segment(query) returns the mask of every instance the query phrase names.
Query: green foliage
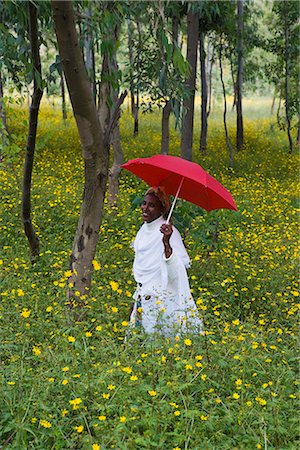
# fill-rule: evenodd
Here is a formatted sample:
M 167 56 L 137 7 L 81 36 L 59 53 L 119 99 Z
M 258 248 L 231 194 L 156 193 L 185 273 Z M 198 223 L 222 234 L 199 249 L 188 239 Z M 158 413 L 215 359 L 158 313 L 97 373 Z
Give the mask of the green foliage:
M 139 209 L 131 209 L 132 197 L 141 196 L 147 186 L 125 170 L 121 175 L 118 205 L 113 211 L 106 208 L 95 260 L 95 270 L 90 296 L 82 298 L 84 317 L 76 323 L 70 321 L 66 312 L 66 291 L 69 275 L 69 256 L 78 219 L 83 186 L 81 149 L 74 120 L 62 124 L 58 111 L 42 106 L 38 132 L 38 149 L 33 176 L 33 218 L 42 246 L 40 259 L 31 266 L 20 217 L 20 182 L 22 175 L 22 155 L 15 160 L 13 168 L 4 160 L 0 167 L 1 198 L 0 219 L 0 264 L 1 390 L 0 394 L 1 410 L 0 432 L 1 444 L 15 450 L 40 449 L 122 449 L 225 449 L 296 448 L 297 430 L 295 413 L 298 391 L 296 351 L 297 347 L 296 315 L 299 303 L 297 254 L 298 240 L 298 155 L 287 156 L 284 140 L 270 120 L 245 121 L 246 148 L 236 155 L 234 170 L 227 169 L 227 153 L 220 122 L 211 122 L 207 153 L 196 158 L 199 163 L 229 189 L 240 211 L 219 211 L 207 213 L 179 200 L 173 222 L 186 231 L 185 242 L 192 261 L 189 277 L 193 294 L 205 324 L 206 335 L 152 340 L 138 334 L 125 343 L 129 307 L 135 287 L 131 271 L 133 256 L 130 245 L 141 222 Z M 123 113 L 121 123 L 122 144 L 127 159 L 158 153 L 160 124 L 157 115 L 141 119 L 141 134 L 132 142 L 130 115 Z M 25 142 L 27 112 L 16 109 L 14 115 L 9 114 L 9 126 L 19 145 Z M 172 130 L 170 151 L 178 155 L 180 135 Z

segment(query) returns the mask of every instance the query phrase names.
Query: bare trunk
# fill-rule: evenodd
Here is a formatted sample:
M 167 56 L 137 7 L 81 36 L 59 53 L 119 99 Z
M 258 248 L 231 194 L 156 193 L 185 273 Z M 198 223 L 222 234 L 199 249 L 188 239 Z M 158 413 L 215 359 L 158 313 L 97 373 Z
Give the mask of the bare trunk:
M 275 114 L 274 113 L 275 103 L 276 99 L 276 95 L 277 91 L 276 88 L 274 88 L 274 92 L 272 102 L 271 109 L 270 113 L 271 111 L 271 115 Z
M 130 87 L 131 109 L 131 113 L 134 120 L 134 136 L 138 136 L 138 106 L 135 101 L 134 88 L 133 80 L 133 76 L 131 68 L 133 65 L 133 50 L 132 35 L 131 30 L 130 19 L 129 18 L 127 22 L 128 44 L 129 53 L 130 71 Z M 138 98 L 137 100 L 138 103 Z M 138 93 L 137 96 L 138 97 Z
M 289 36 L 289 32 L 286 16 L 285 19 L 285 89 L 285 114 L 287 126 L 287 132 L 289 144 L 289 153 L 292 153 L 293 149 L 293 142 L 291 134 L 291 130 L 290 109 L 289 86 L 289 65 L 288 56 Z
M 208 118 L 211 112 L 212 94 L 212 73 L 214 61 L 215 47 L 213 44 L 210 58 L 209 56 L 208 56 L 207 60 L 209 65 L 208 70 L 208 87 L 209 85 L 208 92 L 208 105 L 207 116 Z M 208 44 L 208 50 L 210 46 L 210 41 Z M 208 54 L 209 55 L 209 51 Z
M 90 85 L 92 93 L 95 103 L 96 103 L 96 92 L 95 69 L 95 63 L 93 43 L 90 28 L 88 28 L 88 31 L 84 33 L 83 37 L 84 43 L 84 47 L 85 63 L 90 83 Z M 85 14 L 87 18 L 87 20 L 90 20 L 91 14 L 91 9 L 89 8 L 85 10 Z
M 8 130 L 6 117 L 6 113 L 3 99 L 4 95 L 3 89 L 3 85 L 1 73 L 0 74 L 0 121 L 1 119 L 0 127 L 0 131 L 2 147 L 3 149 L 7 144 L 7 140 Z M 0 153 L 0 155 L 0 162 L 2 158 Z
M 67 118 L 66 104 L 65 91 L 65 85 L 63 72 L 61 73 L 61 77 L 60 84 L 61 88 L 62 106 L 62 112 L 63 122 L 64 120 L 64 123 Z
M 236 91 L 237 95 L 237 125 L 236 144 L 237 152 L 241 150 L 244 144 L 243 114 L 242 109 L 242 101 L 243 79 L 243 0 L 237 0 L 238 16 L 238 29 L 237 60 L 238 64 L 237 75 L 237 87 Z
M 194 104 L 196 80 L 197 53 L 197 49 L 199 26 L 199 15 L 189 11 L 187 15 L 187 60 L 190 66 L 190 74 L 186 82 L 186 87 L 189 91 L 190 95 L 184 102 L 183 125 L 181 139 L 181 157 L 188 160 L 192 160 L 193 133 L 194 117 Z
M 29 34 L 31 53 L 31 58 L 33 69 L 33 74 L 34 86 L 31 104 L 29 110 L 29 120 L 26 147 L 24 169 L 22 191 L 22 213 L 24 230 L 29 243 L 31 259 L 32 263 L 39 255 L 39 240 L 36 234 L 32 223 L 31 214 L 31 194 L 32 176 L 35 148 L 39 108 L 43 92 L 40 86 L 41 78 L 41 64 L 39 50 L 37 14 L 37 7 L 32 3 L 28 1 Z
M 229 167 L 233 167 L 233 150 L 230 141 L 227 126 L 226 116 L 227 114 L 227 108 L 226 93 L 224 81 L 223 77 L 222 56 L 222 42 L 220 39 L 219 52 L 219 58 L 220 76 L 222 87 L 224 103 L 223 119 L 224 129 L 225 133 L 226 143 L 229 153 Z
M 105 144 L 93 96 L 91 90 L 77 36 L 74 19 L 73 4 L 69 1 L 52 0 L 52 7 L 55 27 L 60 55 L 69 92 L 75 118 L 82 146 L 82 153 L 84 161 L 84 189 L 79 221 L 74 239 L 71 260 L 72 275 L 69 280 L 72 285 L 72 290 L 68 292 L 69 298 L 73 296 L 73 291 L 78 291 L 81 296 L 88 294 L 90 287 L 93 267 L 92 262 L 94 258 L 103 211 L 104 199 L 107 184 L 109 157 L 109 149 Z M 74 303 L 73 297 L 70 301 Z
M 230 65 L 230 69 L 232 81 L 233 89 L 233 97 L 232 110 L 233 112 L 237 104 L 237 82 L 235 81 L 234 74 L 234 70 L 232 58 L 232 54 L 231 53 L 229 59 Z
M 161 153 L 164 154 L 168 154 L 169 152 L 169 141 L 170 137 L 169 128 L 169 121 L 171 110 L 171 101 L 167 100 L 163 108 L 162 113 L 162 130 L 161 149 Z
M 206 67 L 205 58 L 204 41 L 204 37 L 205 37 L 204 33 L 200 32 L 199 41 L 200 64 L 201 82 L 201 121 L 200 144 L 200 149 L 199 147 L 200 152 L 205 153 L 207 146 L 207 131 L 208 127 L 207 116 L 207 105 L 208 95 L 207 90 Z

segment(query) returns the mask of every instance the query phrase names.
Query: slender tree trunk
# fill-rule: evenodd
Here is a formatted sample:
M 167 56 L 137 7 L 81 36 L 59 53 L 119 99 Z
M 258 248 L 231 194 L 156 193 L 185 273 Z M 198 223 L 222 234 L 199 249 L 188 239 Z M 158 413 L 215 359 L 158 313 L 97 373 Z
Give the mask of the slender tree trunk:
M 164 154 L 168 154 L 169 152 L 169 141 L 170 137 L 169 128 L 169 121 L 171 110 L 171 100 L 167 100 L 163 108 L 162 113 L 162 130 L 161 149 L 161 153 Z
M 204 41 L 204 37 L 205 37 L 204 33 L 200 32 L 199 39 L 200 68 L 201 78 L 201 121 L 200 144 L 200 149 L 199 147 L 200 152 L 205 153 L 207 146 L 207 132 L 208 128 L 207 113 L 207 106 L 208 94 L 207 90 L 206 67 L 205 58 Z
M 4 98 L 3 85 L 1 73 L 0 71 L 0 118 L 1 122 L 0 127 L 0 131 L 2 147 L 3 148 L 7 145 L 7 141 L 8 129 L 7 124 L 6 113 L 3 98 Z M 1 153 L 0 152 L 0 162 L 2 158 Z
M 31 194 L 32 176 L 35 148 L 39 108 L 43 93 L 40 85 L 41 81 L 41 64 L 39 50 L 37 12 L 37 8 L 34 3 L 28 1 L 29 32 L 29 36 L 31 52 L 31 58 L 33 69 L 33 75 L 34 85 L 32 99 L 29 111 L 29 120 L 26 147 L 24 168 L 22 192 L 22 213 L 24 229 L 30 248 L 31 261 L 33 262 L 39 255 L 39 240 L 36 234 L 32 223 L 31 214 Z
M 272 102 L 271 109 L 271 112 L 270 110 L 272 116 L 274 113 L 275 103 L 276 99 L 276 95 L 277 91 L 275 86 L 274 91 Z
M 219 58 L 220 76 L 222 87 L 224 103 L 223 119 L 224 129 L 225 133 L 226 143 L 229 153 L 229 167 L 233 167 L 233 151 L 232 146 L 230 142 L 227 125 L 226 114 L 227 116 L 227 108 L 226 93 L 224 81 L 223 77 L 222 56 L 222 36 L 221 38 L 219 48 Z
M 238 18 L 238 30 L 237 59 L 238 63 L 237 82 L 237 124 L 236 145 L 237 151 L 241 150 L 244 144 L 243 114 L 242 109 L 242 102 L 243 80 L 243 0 L 237 0 Z
M 113 155 L 114 157 L 113 164 L 109 171 L 109 177 L 108 200 L 111 207 L 116 204 L 118 194 L 119 190 L 119 177 L 121 170 L 121 165 L 123 164 L 124 160 L 123 150 L 121 144 L 120 132 L 119 119 L 118 119 L 114 128 L 111 134 L 111 142 L 113 150 Z M 111 33 L 110 38 L 113 42 L 113 50 L 111 54 L 110 70 L 111 76 L 117 80 L 118 69 L 117 56 L 116 47 L 117 49 L 117 42 L 119 35 L 120 27 L 116 25 L 114 30 L 115 31 Z M 119 88 L 115 88 L 111 83 L 110 88 L 111 93 L 110 97 L 116 108 L 119 96 Z
M 233 112 L 237 104 L 237 82 L 235 81 L 234 74 L 234 68 L 232 59 L 232 55 L 231 53 L 229 59 L 230 65 L 230 69 L 232 81 L 233 89 L 233 97 L 232 110 Z
M 284 53 L 285 61 L 285 81 L 284 85 L 285 95 L 285 113 L 287 128 L 287 133 L 289 144 L 289 153 L 292 153 L 293 149 L 293 142 L 291 134 L 291 130 L 290 109 L 289 86 L 289 58 L 288 54 L 289 40 L 289 32 L 286 15 L 285 18 L 285 31 L 284 29 L 285 37 L 285 55 Z
M 90 82 L 91 91 L 94 98 L 96 104 L 96 97 L 97 93 L 96 90 L 95 69 L 94 46 L 93 48 L 92 34 L 90 25 L 88 22 L 87 27 L 88 31 L 83 34 L 83 42 L 84 48 L 85 62 L 86 68 Z M 91 15 L 91 10 L 92 9 L 88 8 L 84 11 L 88 21 L 90 21 Z
M 63 71 L 61 74 L 60 86 L 61 88 L 62 106 L 62 113 L 63 121 L 65 122 L 67 118 L 66 104 L 65 91 L 65 85 Z
M 187 15 L 187 60 L 190 66 L 190 74 L 186 82 L 186 87 L 190 92 L 190 96 L 184 102 L 184 108 L 183 123 L 181 139 L 181 157 L 188 160 L 192 160 L 193 133 L 194 117 L 194 105 L 196 81 L 197 53 L 197 48 L 199 28 L 199 16 L 190 10 Z
M 207 58 L 209 66 L 208 69 L 208 77 L 207 75 L 208 83 L 208 87 L 209 85 L 208 92 L 208 107 L 207 116 L 208 118 L 211 112 L 212 96 L 212 73 L 214 61 L 215 48 L 214 44 L 212 47 L 211 56 Z M 208 44 L 208 50 L 209 48 L 210 41 Z M 209 56 L 209 51 L 208 54 Z
M 133 80 L 132 67 L 134 62 L 133 59 L 133 46 L 131 28 L 131 23 L 130 19 L 128 19 L 127 24 L 128 46 L 129 53 L 129 57 L 130 69 L 129 67 L 130 75 L 130 87 L 131 109 L 131 113 L 134 120 L 134 136 L 138 136 L 138 106 L 136 102 L 135 103 L 134 87 Z M 138 99 L 137 97 L 137 101 L 138 103 Z
M 107 184 L 109 161 L 109 146 L 105 145 L 104 138 L 81 52 L 76 31 L 74 18 L 73 5 L 71 1 L 52 0 L 52 8 L 59 51 L 76 122 L 82 146 L 82 152 L 84 163 L 84 191 L 79 220 L 73 244 L 71 259 L 72 275 L 69 280 L 73 287 L 68 293 L 69 301 L 74 305 L 73 291 L 78 291 L 82 297 L 88 294 L 90 287 L 93 267 L 92 262 L 94 258 L 103 211 L 104 200 Z

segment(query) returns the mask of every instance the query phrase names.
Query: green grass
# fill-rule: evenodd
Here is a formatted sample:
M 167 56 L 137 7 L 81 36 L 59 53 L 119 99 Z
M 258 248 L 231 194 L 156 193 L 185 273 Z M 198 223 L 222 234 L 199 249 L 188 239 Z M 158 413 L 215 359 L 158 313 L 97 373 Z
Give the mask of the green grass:
M 297 342 L 296 316 L 299 305 L 297 253 L 298 249 L 298 155 L 288 155 L 286 136 L 277 130 L 273 119 L 247 120 L 245 124 L 246 149 L 235 155 L 234 169 L 229 169 L 222 124 L 214 116 L 209 125 L 209 147 L 206 155 L 199 155 L 197 137 L 193 158 L 228 188 L 236 201 L 238 212 L 218 211 L 207 214 L 180 201 L 176 211 L 177 221 L 197 213 L 187 229 L 182 229 L 193 264 L 189 274 L 192 290 L 205 324 L 206 336 L 191 337 L 191 343 L 185 339 L 152 341 L 141 339 L 124 343 L 129 305 L 135 288 L 131 270 L 133 255 L 129 245 L 141 223 L 139 211 L 131 207 L 130 197 L 143 193 L 146 186 L 129 173 L 122 173 L 118 206 L 114 211 L 105 210 L 96 258 L 102 267 L 94 273 L 91 295 L 86 301 L 84 322 L 76 323 L 69 322 L 65 307 L 69 257 L 78 218 L 83 180 L 81 152 L 74 121 L 70 119 L 65 126 L 61 123 L 59 111 L 43 106 L 40 119 L 33 182 L 32 206 L 34 223 L 41 242 L 41 257 L 34 266 L 30 266 L 27 243 L 23 233 L 20 209 L 21 202 L 22 156 L 25 145 L 27 111 L 11 110 L 9 123 L 17 147 L 12 147 L 1 166 L 0 254 L 1 378 L 0 444 L 12 449 L 194 449 L 296 449 L 297 423 L 295 410 L 298 396 L 296 348 Z M 139 137 L 132 138 L 132 119 L 125 113 L 122 118 L 121 131 L 125 159 L 156 154 L 160 148 L 160 118 L 155 114 L 141 117 Z M 171 154 L 178 154 L 180 145 L 179 132 L 171 131 Z M 219 221 L 217 242 L 210 235 L 216 226 Z M 234 123 L 232 119 L 229 132 L 234 137 Z M 195 137 L 199 127 L 196 120 Z

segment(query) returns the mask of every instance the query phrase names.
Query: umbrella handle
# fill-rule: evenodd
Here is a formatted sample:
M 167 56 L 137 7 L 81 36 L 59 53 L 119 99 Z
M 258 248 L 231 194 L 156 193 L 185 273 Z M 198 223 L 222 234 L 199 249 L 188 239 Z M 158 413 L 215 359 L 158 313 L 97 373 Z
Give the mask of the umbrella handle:
M 169 224 L 170 219 L 176 203 L 179 193 L 183 183 L 185 177 L 182 177 L 180 184 L 178 188 L 175 196 L 169 213 L 167 219 L 166 224 Z

